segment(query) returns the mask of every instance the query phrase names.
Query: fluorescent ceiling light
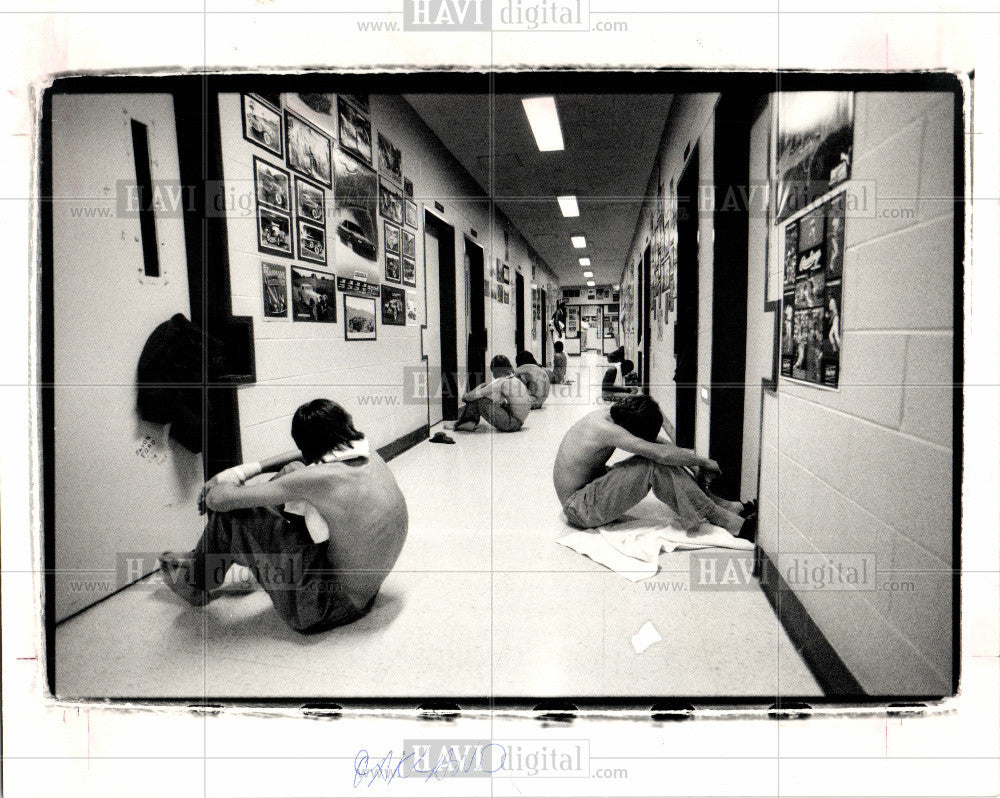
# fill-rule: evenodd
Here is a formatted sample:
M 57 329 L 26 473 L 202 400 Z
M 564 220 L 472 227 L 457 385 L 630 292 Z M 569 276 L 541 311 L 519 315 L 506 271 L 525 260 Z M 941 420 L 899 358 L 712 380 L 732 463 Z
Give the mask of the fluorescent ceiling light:
M 564 217 L 579 217 L 579 209 L 576 197 L 574 196 L 561 196 L 557 198 L 562 213 Z
M 586 257 L 579 259 L 579 264 L 582 266 L 590 266 L 591 264 L 591 259 Z
M 564 145 L 560 123 L 554 97 L 523 98 L 522 103 L 539 150 L 543 152 L 552 151 L 560 151 L 564 149 Z
M 586 248 L 586 240 L 584 236 L 573 236 L 571 238 L 572 244 L 574 248 Z
M 585 278 L 592 278 L 594 275 L 592 271 L 586 271 L 583 273 Z
M 596 283 L 592 280 L 588 280 L 587 282 L 587 286 L 590 287 L 595 287 Z

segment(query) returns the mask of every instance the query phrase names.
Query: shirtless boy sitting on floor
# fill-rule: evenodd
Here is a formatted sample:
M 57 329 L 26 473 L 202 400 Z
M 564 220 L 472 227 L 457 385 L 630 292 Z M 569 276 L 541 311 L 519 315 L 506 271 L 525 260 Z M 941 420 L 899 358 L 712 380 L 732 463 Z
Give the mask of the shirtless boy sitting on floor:
M 566 434 L 557 453 L 553 474 L 556 491 L 569 523 L 580 528 L 595 528 L 615 521 L 646 497 L 650 490 L 676 513 L 685 531 L 691 531 L 706 523 L 723 528 L 736 537 L 753 540 L 756 532 L 756 515 L 752 513 L 752 503 L 731 502 L 714 496 L 699 487 L 690 469 L 697 469 L 701 477 L 717 476 L 721 472 L 716 462 L 666 440 L 657 440 L 661 430 L 672 440 L 675 434 L 654 400 L 644 394 L 622 398 L 610 407 L 593 411 L 574 424 Z M 607 462 L 617 448 L 635 455 L 608 468 Z
M 205 530 L 192 552 L 162 554 L 160 562 L 166 584 L 189 603 L 199 607 L 211 601 L 233 563 L 246 566 L 265 590 L 282 619 L 297 632 L 316 632 L 349 623 L 366 614 L 398 557 L 407 535 L 408 518 L 405 500 L 388 466 L 354 427 L 351 417 L 342 407 L 324 398 L 300 406 L 292 419 L 291 434 L 299 450 L 225 470 L 206 483 L 202 493 L 202 510 L 209 510 Z M 315 544 L 305 521 L 329 529 L 329 539 Z M 271 480 L 244 485 L 252 476 L 281 469 Z

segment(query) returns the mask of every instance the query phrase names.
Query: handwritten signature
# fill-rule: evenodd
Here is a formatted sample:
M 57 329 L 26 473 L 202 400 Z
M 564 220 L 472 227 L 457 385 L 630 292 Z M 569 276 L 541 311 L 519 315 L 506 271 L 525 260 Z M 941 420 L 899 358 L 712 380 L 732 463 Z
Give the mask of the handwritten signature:
M 373 760 L 364 748 L 357 753 L 354 762 L 354 788 L 368 781 L 364 786 L 370 786 L 379 778 L 389 784 L 396 778 L 406 778 L 416 774 L 425 774 L 425 783 L 432 778 L 441 780 L 447 777 L 470 772 L 477 760 L 470 758 L 464 763 L 452 756 L 441 756 L 435 764 L 428 769 L 420 767 L 415 752 L 400 754 L 394 765 L 394 753 L 390 751 L 378 760 Z M 504 747 L 496 743 L 490 743 L 482 748 L 481 755 L 478 759 L 479 766 L 477 770 L 483 774 L 493 774 L 502 768 L 507 758 Z M 499 749 L 498 764 L 491 769 L 483 764 L 486 753 L 491 746 Z

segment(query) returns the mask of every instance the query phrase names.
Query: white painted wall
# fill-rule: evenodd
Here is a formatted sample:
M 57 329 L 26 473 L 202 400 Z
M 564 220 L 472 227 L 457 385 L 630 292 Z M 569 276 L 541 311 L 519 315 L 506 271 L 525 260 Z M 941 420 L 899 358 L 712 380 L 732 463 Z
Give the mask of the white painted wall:
M 201 528 L 195 500 L 202 481 L 201 458 L 168 439 L 165 427 L 141 421 L 135 411 L 136 369 L 142 348 L 151 330 L 177 312 L 190 313 L 182 218 L 175 214 L 155 212 L 162 279 L 143 278 L 143 258 L 139 220 L 116 214 L 117 181 L 135 181 L 131 118 L 148 125 L 152 180 L 180 181 L 173 104 L 170 95 L 54 95 L 52 106 L 54 351 L 55 375 L 55 473 L 56 619 L 62 619 L 117 589 L 116 560 L 124 552 L 148 554 L 132 578 L 156 568 L 155 555 L 163 550 L 193 545 Z

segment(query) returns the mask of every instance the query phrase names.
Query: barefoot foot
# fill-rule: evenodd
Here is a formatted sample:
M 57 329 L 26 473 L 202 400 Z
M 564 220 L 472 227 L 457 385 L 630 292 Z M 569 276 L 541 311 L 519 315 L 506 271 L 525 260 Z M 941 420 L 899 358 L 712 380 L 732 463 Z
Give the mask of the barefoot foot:
M 160 557 L 159 561 L 164 583 L 177 595 L 193 606 L 200 607 L 208 603 L 211 599 L 210 593 L 206 589 L 196 587 L 194 583 L 193 560 L 191 553 L 164 552 Z

